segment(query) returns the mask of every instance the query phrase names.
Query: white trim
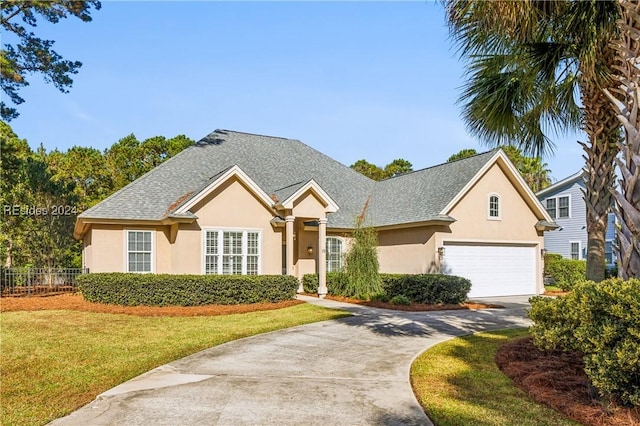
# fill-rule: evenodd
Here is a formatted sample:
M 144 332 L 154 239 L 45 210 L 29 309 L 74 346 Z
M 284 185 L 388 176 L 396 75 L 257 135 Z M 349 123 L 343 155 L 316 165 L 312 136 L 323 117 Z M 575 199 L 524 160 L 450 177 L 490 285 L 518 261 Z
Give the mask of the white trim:
M 495 221 L 499 221 L 502 220 L 502 200 L 500 194 L 493 192 L 488 194 L 487 195 L 487 220 Z M 492 216 L 491 213 L 491 198 L 496 196 L 497 200 L 498 206 L 497 205 L 498 215 L 496 216 Z
M 156 230 L 154 229 L 139 229 L 123 228 L 124 234 L 124 260 L 123 271 L 126 273 L 155 273 L 156 269 L 156 242 L 155 244 L 156 234 L 155 236 Z M 128 258 L 129 252 L 128 246 L 129 240 L 129 232 L 149 232 L 151 235 L 151 271 L 129 271 L 129 262 Z
M 584 171 L 580 171 L 562 180 L 557 182 L 552 185 L 537 192 L 536 194 L 538 197 L 542 197 L 546 194 L 555 190 L 565 185 L 570 183 L 572 184 L 578 181 L 581 176 L 583 175 Z
M 346 242 L 345 238 L 337 236 L 329 235 L 327 235 L 325 239 L 325 249 L 328 244 L 330 238 L 331 239 L 335 239 L 339 241 L 340 241 L 341 247 L 340 256 L 340 268 L 341 270 L 344 265 L 344 255 L 346 252 L 345 247 L 346 249 Z M 327 273 L 330 272 L 328 267 L 329 257 L 329 251 L 326 251 L 325 263 L 327 263 Z
M 569 259 L 580 260 L 583 260 L 582 251 L 582 242 L 579 240 L 570 240 L 569 243 Z M 578 258 L 574 259 L 572 253 L 572 245 L 574 244 L 578 244 Z
M 327 204 L 325 209 L 325 213 L 332 213 L 336 212 L 340 208 L 337 204 L 320 186 L 314 179 L 310 179 L 306 184 L 301 187 L 289 197 L 280 204 L 286 209 L 293 209 L 293 205 L 294 201 L 306 192 L 306 191 L 310 190 L 316 194 L 321 200 Z
M 251 189 L 251 190 L 267 207 L 272 208 L 274 203 L 267 193 L 262 190 L 246 173 L 241 170 L 239 166 L 235 165 L 220 176 L 199 192 L 199 193 L 177 209 L 174 214 L 186 213 L 190 209 L 229 179 L 233 177 L 237 177 L 242 182 Z
M 262 237 L 263 229 L 259 228 L 216 227 L 203 227 L 201 230 L 201 272 L 203 275 L 207 274 L 206 269 L 206 245 L 207 241 L 206 236 L 208 231 L 218 231 L 218 252 L 217 256 L 219 257 L 218 268 L 216 274 L 222 274 L 223 263 L 222 259 L 224 255 L 223 250 L 223 240 L 225 232 L 237 232 L 242 233 L 242 268 L 241 275 L 247 275 L 247 264 L 246 260 L 248 256 L 248 233 L 258 233 L 258 265 L 257 275 L 262 274 L 263 250 L 263 239 Z
M 544 203 L 545 210 L 547 210 L 547 204 L 549 200 L 555 200 L 555 217 L 551 219 L 555 221 L 561 219 L 568 219 L 572 218 L 572 201 L 571 192 L 564 192 L 556 195 L 552 197 L 548 197 L 543 199 Z M 560 217 L 560 206 L 559 202 L 561 198 L 568 198 L 568 215 Z
M 514 187 L 519 193 L 523 190 L 525 202 L 528 200 L 534 208 L 534 212 L 545 220 L 552 223 L 555 221 L 547 214 L 546 210 L 542 205 L 540 201 L 532 191 L 508 157 L 502 150 L 498 150 L 494 156 L 488 161 L 484 165 L 476 174 L 463 188 L 443 209 L 439 214 L 442 215 L 448 215 L 453 208 L 470 190 L 494 164 L 501 160 L 509 172 L 518 183 L 521 188 Z

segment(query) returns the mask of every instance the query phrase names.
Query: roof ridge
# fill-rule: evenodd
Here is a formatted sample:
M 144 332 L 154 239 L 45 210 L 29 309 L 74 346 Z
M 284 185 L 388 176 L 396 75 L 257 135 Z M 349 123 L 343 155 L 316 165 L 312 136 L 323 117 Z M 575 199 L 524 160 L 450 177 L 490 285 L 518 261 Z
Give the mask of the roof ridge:
M 450 161 L 446 161 L 446 162 L 430 166 L 420 169 L 387 178 L 378 182 L 385 182 L 390 180 L 417 173 L 436 168 L 449 165 L 455 163 L 488 154 L 493 153 L 501 148 L 494 148 L 494 149 L 480 153 L 467 157 Z
M 242 134 L 253 136 L 263 137 L 276 139 L 300 141 L 301 140 L 275 136 L 262 134 L 246 132 L 239 131 L 227 129 L 217 129 L 212 132 L 212 133 L 216 133 L 225 134 L 231 132 L 231 133 Z

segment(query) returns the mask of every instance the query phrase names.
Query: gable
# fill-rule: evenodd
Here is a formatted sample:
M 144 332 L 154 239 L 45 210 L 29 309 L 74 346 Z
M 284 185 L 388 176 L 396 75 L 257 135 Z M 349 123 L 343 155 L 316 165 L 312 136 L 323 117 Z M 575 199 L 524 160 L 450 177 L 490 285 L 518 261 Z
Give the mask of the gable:
M 246 227 L 266 227 L 274 214 L 241 178 L 234 176 L 224 181 L 189 209 L 198 218 L 197 222 L 201 226 Z
M 503 151 L 498 150 L 491 161 L 487 162 L 467 184 L 451 201 L 442 211 L 441 214 L 456 217 L 453 213 L 454 208 L 460 204 L 464 198 L 468 197 L 471 190 L 481 184 L 488 191 L 490 187 L 501 188 L 512 195 L 526 205 L 532 214 L 539 220 L 551 223 L 552 221 L 540 202 Z
M 457 220 L 451 227 L 453 232 L 477 239 L 496 240 L 514 240 L 518 239 L 531 240 L 538 236 L 535 227 L 536 223 L 540 220 L 536 212 L 532 210 L 498 164 L 494 164 L 486 172 L 466 193 L 451 210 L 449 214 Z M 498 196 L 500 213 L 499 218 L 489 218 L 489 200 L 490 196 Z

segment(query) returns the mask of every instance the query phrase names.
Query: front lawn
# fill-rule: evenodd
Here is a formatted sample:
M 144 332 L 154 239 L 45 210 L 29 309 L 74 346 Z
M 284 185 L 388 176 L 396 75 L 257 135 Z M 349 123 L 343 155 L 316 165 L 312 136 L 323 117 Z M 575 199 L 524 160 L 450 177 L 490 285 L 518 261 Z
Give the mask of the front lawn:
M 420 355 L 414 362 L 411 368 L 411 381 L 416 396 L 430 418 L 439 426 L 456 425 L 520 425 L 524 426 L 563 425 L 574 425 L 578 424 L 565 418 L 557 412 L 535 402 L 522 391 L 514 386 L 511 380 L 498 369 L 494 359 L 498 347 L 509 340 L 527 335 L 527 330 L 520 329 L 478 334 L 454 339 L 439 344 Z
M 92 400 L 99 394 L 121 383 L 153 368 L 204 349 L 240 338 L 303 324 L 343 317 L 350 314 L 306 304 L 276 310 L 210 317 L 144 317 L 129 315 L 60 310 L 5 312 L 0 313 L 0 335 L 2 350 L 0 361 L 0 416 L 3 425 L 40 425 L 67 414 Z

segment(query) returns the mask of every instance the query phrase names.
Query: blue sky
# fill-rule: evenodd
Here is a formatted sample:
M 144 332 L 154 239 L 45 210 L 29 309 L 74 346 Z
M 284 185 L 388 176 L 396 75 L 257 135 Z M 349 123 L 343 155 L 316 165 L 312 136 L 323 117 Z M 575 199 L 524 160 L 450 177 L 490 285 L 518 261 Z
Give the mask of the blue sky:
M 69 94 L 63 94 L 37 76 L 30 77 L 30 86 L 20 91 L 26 102 L 19 106 L 20 117 L 10 123 L 16 133 L 36 148 L 41 143 L 49 150 L 88 145 L 102 150 L 132 132 L 141 140 L 156 135 L 171 137 L 181 133 L 196 140 L 219 128 L 298 139 L 347 165 L 363 158 L 382 166 L 399 157 L 411 161 L 416 169 L 438 164 L 463 148 L 488 149 L 466 133 L 456 101 L 465 73 L 449 38 L 441 3 L 429 2 L 103 2 L 101 11 L 94 11 L 91 24 L 70 18 L 55 25 L 41 23 L 36 29 L 39 36 L 56 40 L 55 49 L 66 58 L 84 62 Z M 582 133 L 556 138 L 556 154 L 545 159 L 556 181 L 577 172 L 584 165 L 577 139 L 586 140 Z

